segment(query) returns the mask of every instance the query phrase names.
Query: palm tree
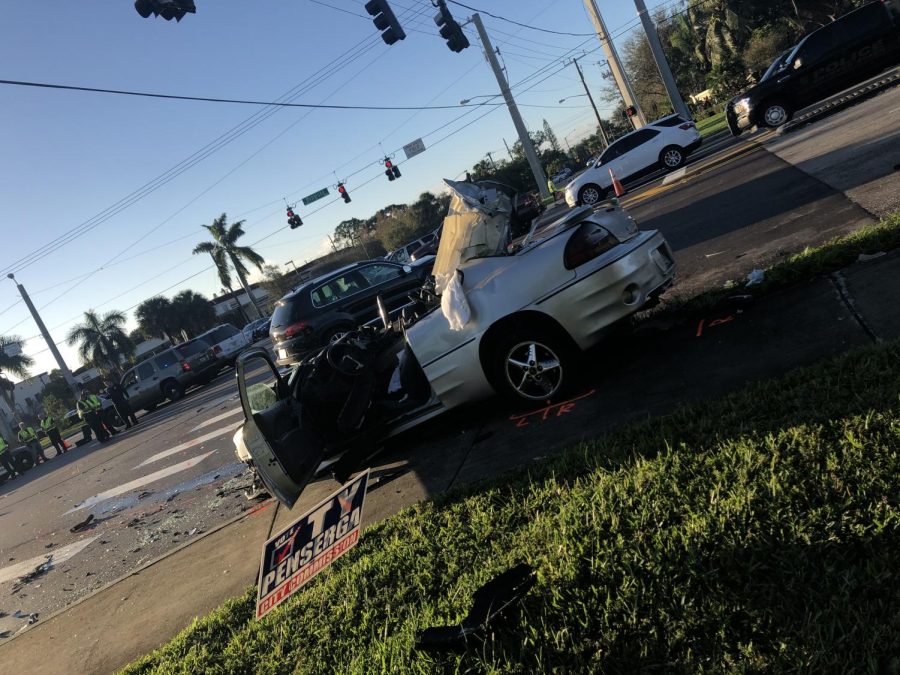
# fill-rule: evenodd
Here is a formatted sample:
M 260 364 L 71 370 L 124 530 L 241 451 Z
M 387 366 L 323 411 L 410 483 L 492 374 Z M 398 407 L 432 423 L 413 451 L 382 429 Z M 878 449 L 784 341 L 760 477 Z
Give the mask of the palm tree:
M 215 311 L 210 301 L 202 295 L 190 290 L 184 290 L 175 295 L 171 303 L 171 309 L 181 329 L 191 335 L 200 334 L 215 325 L 216 318 Z
M 155 296 L 144 301 L 135 309 L 135 316 L 142 331 L 148 335 L 172 342 L 172 335 L 177 334 L 178 330 L 171 301 L 162 296 Z
M 23 340 L 18 336 L 12 335 L 8 336 L 0 336 L 0 393 L 5 401 L 11 413 L 15 415 L 15 402 L 14 391 L 15 385 L 6 377 L 6 373 L 22 378 L 29 376 L 28 370 L 33 364 L 33 359 L 18 349 L 7 349 L 14 345 L 19 346 Z
M 254 307 L 259 318 L 263 315 L 250 290 L 246 278 L 249 272 L 243 262 L 243 260 L 255 265 L 261 272 L 265 259 L 248 246 L 237 246 L 237 240 L 245 234 L 243 228 L 244 220 L 227 225 L 225 212 L 220 217 L 216 218 L 211 225 L 203 225 L 213 237 L 213 241 L 200 242 L 193 250 L 194 254 L 207 253 L 211 255 L 218 272 L 219 278 L 223 285 L 231 291 L 231 273 L 229 261 L 234 268 L 243 289 Z
M 121 374 L 120 362 L 134 353 L 135 346 L 125 331 L 126 316 L 122 313 L 114 310 L 101 316 L 91 310 L 84 313 L 84 322 L 73 326 L 66 338 L 69 345 L 79 344 L 79 354 L 84 362 Z

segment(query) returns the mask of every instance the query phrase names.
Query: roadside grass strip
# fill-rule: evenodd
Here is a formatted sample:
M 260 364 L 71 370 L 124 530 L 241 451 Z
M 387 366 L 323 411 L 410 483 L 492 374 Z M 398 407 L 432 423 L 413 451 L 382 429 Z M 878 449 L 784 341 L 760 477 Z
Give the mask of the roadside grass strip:
M 723 130 L 727 129 L 727 122 L 724 110 L 723 112 L 718 113 L 697 122 L 697 129 L 701 137 L 706 137 Z
M 655 312 L 676 310 L 688 313 L 706 311 L 721 304 L 736 294 L 748 294 L 759 297 L 820 276 L 840 270 L 857 262 L 859 256 L 891 251 L 900 247 L 900 213 L 895 213 L 870 226 L 864 227 L 850 234 L 833 239 L 817 247 L 809 247 L 764 270 L 764 280 L 760 283 L 746 288 L 743 278 L 734 287 L 713 289 L 687 298 L 675 298 L 664 302 L 663 307 Z
M 896 672 L 900 664 L 900 423 L 900 342 L 864 348 L 744 389 L 715 401 L 688 406 L 579 446 L 559 458 L 413 506 L 366 530 L 358 547 L 259 623 L 254 620 L 254 589 L 201 618 L 160 649 L 126 668 L 125 673 L 372 673 L 701 672 Z M 538 583 L 504 624 L 463 654 L 435 654 L 415 650 L 416 633 L 425 627 L 457 624 L 468 612 L 473 591 L 494 575 L 522 561 L 535 566 Z

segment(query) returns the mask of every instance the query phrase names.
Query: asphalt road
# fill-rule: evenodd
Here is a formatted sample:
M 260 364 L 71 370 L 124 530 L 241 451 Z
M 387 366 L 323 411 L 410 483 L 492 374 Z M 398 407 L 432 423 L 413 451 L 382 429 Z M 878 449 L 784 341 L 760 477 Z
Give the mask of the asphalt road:
M 249 478 L 235 459 L 230 435 L 241 418 L 231 370 L 185 399 L 142 416 L 140 426 L 101 446 L 95 442 L 34 469 L 21 478 L 0 487 L 0 608 L 1 612 L 47 615 L 251 507 L 242 494 Z M 767 145 L 780 141 L 770 131 L 735 139 L 721 137 L 718 148 L 711 145 L 680 174 L 652 181 L 622 200 L 643 227 L 661 229 L 674 248 L 680 274 L 674 294 L 741 279 L 749 270 L 873 221 L 873 216 L 829 185 L 827 166 L 813 177 L 766 150 Z M 516 443 L 524 421 L 510 418 L 510 411 L 495 400 L 475 410 L 459 410 L 401 437 L 396 446 L 378 460 L 383 466 L 399 464 L 411 452 L 424 467 L 419 473 L 422 498 L 448 486 L 428 483 L 427 462 L 441 462 L 464 446 L 465 435 L 476 429 L 491 429 L 489 436 L 468 440 L 488 456 L 492 444 Z M 813 157 L 824 148 L 842 144 L 836 136 L 847 132 L 840 119 L 887 115 L 894 98 L 881 96 L 827 119 L 827 125 L 806 127 L 791 149 Z M 864 163 L 872 142 L 898 131 L 895 116 L 890 130 L 871 125 L 854 131 L 852 146 L 842 147 L 848 162 Z M 576 424 L 547 426 L 554 443 L 570 442 L 599 431 L 596 414 Z M 897 177 L 880 166 L 856 177 L 859 189 L 878 182 L 899 188 Z M 602 383 L 610 367 L 609 359 L 597 358 L 587 381 Z M 24 583 L 16 581 L 52 554 L 53 569 Z M 0 632 L 22 628 L 23 620 L 0 616 Z M 94 520 L 78 533 L 69 530 L 90 515 Z M 525 426 L 542 424 L 547 419 L 524 419 Z M 326 479 L 316 490 L 334 487 Z M 629 386 L 639 392 L 642 385 L 636 381 Z M 539 447 L 527 451 L 538 457 Z

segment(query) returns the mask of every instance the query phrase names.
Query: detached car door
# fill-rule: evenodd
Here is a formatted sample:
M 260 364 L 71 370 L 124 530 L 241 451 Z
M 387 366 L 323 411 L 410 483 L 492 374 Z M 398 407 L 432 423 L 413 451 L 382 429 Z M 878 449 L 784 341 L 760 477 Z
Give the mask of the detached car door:
M 236 366 L 239 395 L 245 420 L 238 434 L 243 448 L 249 456 L 253 468 L 272 495 L 288 507 L 292 507 L 309 481 L 313 478 L 324 457 L 324 447 L 319 438 L 309 430 L 309 425 L 303 425 L 300 403 L 293 397 L 289 384 L 282 378 L 265 349 L 254 348 L 245 352 L 237 360 Z

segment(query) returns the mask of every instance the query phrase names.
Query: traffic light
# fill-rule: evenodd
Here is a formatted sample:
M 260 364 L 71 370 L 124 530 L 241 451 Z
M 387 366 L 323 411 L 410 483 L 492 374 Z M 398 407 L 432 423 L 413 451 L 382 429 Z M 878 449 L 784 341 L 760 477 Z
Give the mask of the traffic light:
M 446 40 L 451 51 L 458 53 L 470 46 L 469 40 L 463 32 L 461 27 L 452 16 L 446 5 L 445 0 L 438 0 L 437 6 L 439 12 L 435 15 L 434 20 L 439 29 L 440 35 Z
M 388 178 L 389 181 L 392 181 L 402 176 L 399 169 L 389 158 L 385 158 L 384 165 L 386 169 L 385 174 Z
M 196 13 L 196 7 L 193 0 L 135 0 L 134 6 L 136 10 L 143 18 L 147 18 L 152 14 L 156 16 L 161 16 L 166 20 L 176 19 L 176 21 L 180 21 L 187 13 Z
M 295 229 L 303 225 L 302 219 L 297 215 L 293 211 L 292 207 L 287 207 L 287 221 L 291 229 Z
M 373 22 L 378 30 L 383 31 L 381 37 L 387 45 L 391 45 L 400 40 L 405 39 L 406 35 L 390 6 L 387 0 L 371 0 L 365 4 L 365 9 L 370 15 L 374 17 Z
M 343 183 L 337 183 L 337 189 L 342 197 L 345 203 L 350 203 L 351 199 L 349 193 Z
M 635 106 L 629 106 L 624 109 L 624 115 L 629 118 L 633 117 L 637 115 L 637 110 Z

